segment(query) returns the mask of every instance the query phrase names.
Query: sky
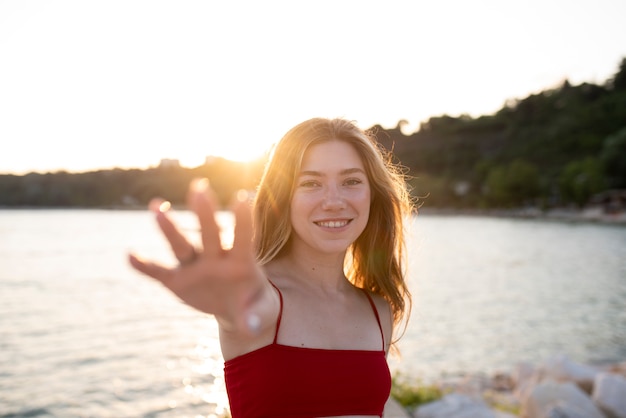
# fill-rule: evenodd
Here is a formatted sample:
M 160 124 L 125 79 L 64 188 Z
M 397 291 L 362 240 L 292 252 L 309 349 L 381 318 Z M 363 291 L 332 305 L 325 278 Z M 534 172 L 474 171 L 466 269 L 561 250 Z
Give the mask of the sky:
M 409 122 L 403 129 L 410 134 L 431 116 L 467 114 L 474 117 L 495 113 L 507 102 L 569 82 L 602 84 L 617 72 L 621 59 L 626 57 L 626 0 L 527 0 L 523 2 L 500 0 L 386 0 L 220 1 L 102 0 L 0 0 L 0 174 L 57 171 L 83 172 L 116 167 L 142 169 L 158 165 L 161 159 L 177 159 L 186 167 L 200 166 L 208 155 L 243 161 L 263 155 L 292 126 L 311 117 L 348 117 L 365 129 L 377 124 L 390 129 L 403 119 Z

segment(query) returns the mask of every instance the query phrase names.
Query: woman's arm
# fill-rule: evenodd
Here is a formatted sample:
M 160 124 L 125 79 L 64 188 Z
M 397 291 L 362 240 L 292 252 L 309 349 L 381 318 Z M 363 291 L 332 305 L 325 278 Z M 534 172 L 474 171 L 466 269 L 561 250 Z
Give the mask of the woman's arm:
M 233 341 L 244 342 L 256 339 L 274 326 L 279 310 L 278 296 L 255 259 L 252 238 L 253 234 L 250 205 L 245 197 L 239 196 L 232 209 L 235 215 L 234 243 L 231 249 L 226 250 L 222 247 L 215 215 L 217 208 L 216 199 L 206 180 L 196 180 L 191 184 L 188 196 L 188 205 L 198 218 L 201 230 L 202 248 L 194 248 L 187 238 L 178 229 L 167 212 L 169 208 L 162 200 L 154 200 L 150 206 L 156 217 L 157 223 L 170 245 L 174 254 L 181 264 L 172 268 L 159 263 L 139 258 L 133 254 L 129 255 L 130 264 L 138 271 L 157 280 L 187 304 L 198 310 L 215 316 L 220 326 L 220 334 Z

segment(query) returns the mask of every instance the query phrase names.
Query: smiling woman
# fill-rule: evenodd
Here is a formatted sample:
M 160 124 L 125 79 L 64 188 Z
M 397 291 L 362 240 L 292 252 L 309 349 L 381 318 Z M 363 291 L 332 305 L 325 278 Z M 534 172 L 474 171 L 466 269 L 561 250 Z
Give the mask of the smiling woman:
M 404 180 L 397 167 L 390 163 L 372 137 L 348 120 L 315 118 L 298 124 L 279 141 L 267 165 L 251 210 L 245 197 L 234 206 L 235 226 L 233 245 L 227 250 L 221 241 L 215 217 L 216 205 L 214 194 L 205 181 L 195 181 L 190 189 L 189 202 L 201 225 L 202 248 L 196 248 L 175 226 L 161 203 L 152 206 L 158 223 L 181 265 L 172 269 L 131 255 L 130 262 L 139 271 L 158 280 L 193 308 L 215 316 L 218 321 L 226 387 L 233 417 L 287 416 L 297 418 L 343 416 L 382 417 L 392 383 L 386 355 L 398 336 L 394 330 L 410 311 L 410 295 L 404 278 L 404 220 L 412 208 Z

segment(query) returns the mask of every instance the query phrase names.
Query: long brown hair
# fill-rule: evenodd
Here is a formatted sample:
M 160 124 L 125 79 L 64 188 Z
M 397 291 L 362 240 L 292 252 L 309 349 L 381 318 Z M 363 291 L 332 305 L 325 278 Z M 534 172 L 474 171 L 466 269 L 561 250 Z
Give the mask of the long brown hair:
M 390 153 L 384 151 L 371 134 L 358 128 L 353 122 L 342 119 L 314 118 L 298 124 L 286 133 L 273 150 L 258 188 L 254 204 L 255 245 L 258 261 L 262 264 L 269 262 L 287 249 L 292 231 L 289 214 L 294 187 L 305 152 L 311 145 L 330 140 L 345 141 L 353 146 L 362 160 L 369 180 L 372 198 L 368 223 L 362 233 L 350 247 L 345 268 L 348 279 L 356 286 L 383 296 L 391 306 L 394 322 L 399 323 L 410 309 L 411 297 L 405 281 L 405 237 L 404 222 L 413 209 L 403 172 L 400 167 L 392 162 Z

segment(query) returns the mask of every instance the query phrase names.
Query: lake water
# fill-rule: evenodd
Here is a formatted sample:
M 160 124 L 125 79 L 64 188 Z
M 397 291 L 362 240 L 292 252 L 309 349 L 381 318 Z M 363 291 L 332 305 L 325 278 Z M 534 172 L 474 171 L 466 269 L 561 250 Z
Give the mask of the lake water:
M 0 215 L 0 417 L 198 417 L 221 416 L 228 409 L 215 321 L 186 307 L 158 285 L 132 271 L 125 260 L 129 249 L 147 256 L 173 260 L 148 211 L 52 210 L 1 210 Z M 392 372 L 423 379 L 458 373 L 509 371 L 518 361 L 540 362 L 560 352 L 579 362 L 626 361 L 626 226 L 477 217 L 421 215 L 414 219 L 411 231 L 409 280 L 415 302 L 409 326 L 399 345 L 401 356 L 390 358 Z M 179 212 L 177 220 L 192 232 L 197 225 L 189 212 Z

